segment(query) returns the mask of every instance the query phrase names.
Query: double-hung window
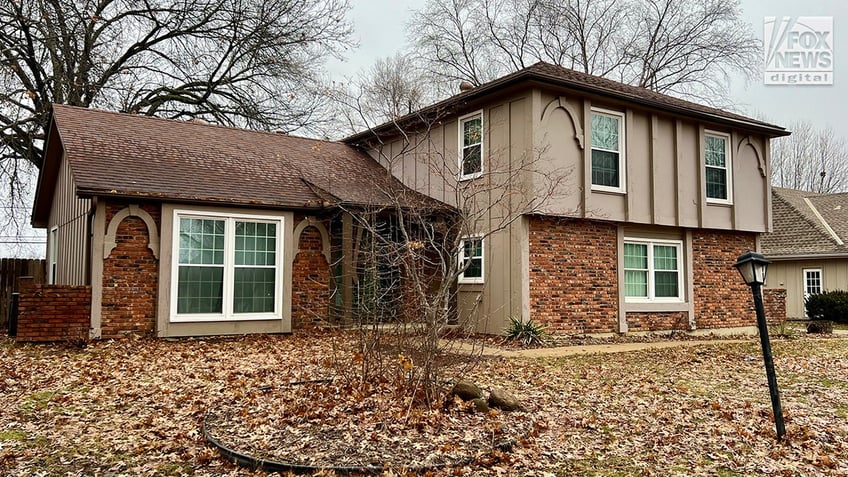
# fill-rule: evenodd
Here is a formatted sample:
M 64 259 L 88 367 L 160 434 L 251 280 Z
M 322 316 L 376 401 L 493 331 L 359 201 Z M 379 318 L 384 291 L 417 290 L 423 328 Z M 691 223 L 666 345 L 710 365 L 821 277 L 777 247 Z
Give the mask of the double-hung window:
M 705 144 L 705 171 L 706 197 L 708 202 L 732 204 L 732 175 L 730 147 L 730 136 L 726 134 L 707 131 L 704 136 Z
M 459 123 L 459 135 L 460 141 L 459 148 L 460 152 L 459 157 L 459 180 L 472 179 L 478 177 L 482 174 L 483 141 L 483 125 L 482 112 L 477 112 L 460 118 Z
M 459 283 L 484 283 L 484 251 L 482 238 L 467 237 L 460 242 L 459 261 L 460 266 L 467 266 L 459 277 Z
M 591 182 L 593 190 L 617 192 L 625 192 L 625 140 L 624 115 L 620 112 L 597 108 L 592 108 L 591 115 Z
M 624 284 L 626 301 L 635 302 L 682 302 L 683 296 L 682 241 L 628 239 L 624 240 Z
M 213 214 L 196 214 L 177 211 L 174 224 L 175 228 L 173 251 L 174 265 L 172 296 L 176 303 L 172 317 L 172 321 L 200 321 L 260 319 L 280 318 L 281 280 L 281 243 L 282 219 L 278 217 L 248 216 L 220 216 Z

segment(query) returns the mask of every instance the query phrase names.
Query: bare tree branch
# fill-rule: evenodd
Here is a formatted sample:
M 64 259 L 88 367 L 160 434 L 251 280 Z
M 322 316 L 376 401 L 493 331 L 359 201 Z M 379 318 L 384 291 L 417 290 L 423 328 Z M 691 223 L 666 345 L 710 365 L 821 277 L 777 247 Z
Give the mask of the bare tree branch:
M 772 140 L 771 149 L 771 183 L 775 186 L 822 193 L 848 192 L 848 145 L 844 138 L 836 136 L 831 128 L 817 129 L 810 123 L 805 121 L 797 121 L 790 124 L 788 128 L 793 135 Z

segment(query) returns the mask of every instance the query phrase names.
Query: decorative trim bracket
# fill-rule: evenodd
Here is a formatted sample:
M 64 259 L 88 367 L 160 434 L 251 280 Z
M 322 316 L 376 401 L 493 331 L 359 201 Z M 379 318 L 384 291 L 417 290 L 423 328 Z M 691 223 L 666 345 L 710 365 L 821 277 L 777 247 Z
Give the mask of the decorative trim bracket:
M 129 205 L 114 215 L 107 228 L 107 232 L 104 238 L 103 253 L 103 260 L 108 259 L 113 249 L 117 246 L 116 235 L 118 227 L 125 218 L 133 216 L 139 218 L 146 224 L 149 238 L 148 247 L 152 252 L 155 258 L 159 260 L 160 237 L 155 222 L 150 214 L 137 205 Z
M 747 145 L 751 147 L 754 151 L 758 162 L 758 167 L 761 175 L 764 179 L 766 176 L 766 168 L 764 158 L 765 157 L 759 145 L 751 140 L 751 137 L 746 135 L 739 142 L 736 153 L 737 157 L 741 154 L 742 148 Z
M 325 257 L 328 264 L 331 263 L 330 244 L 328 232 L 322 223 L 313 217 L 309 216 L 300 221 L 294 229 L 293 235 L 294 243 L 297 244 L 298 248 L 292 256 L 292 261 L 294 261 L 300 252 L 299 243 L 300 245 L 300 237 L 302 233 L 306 228 L 311 226 L 316 228 L 320 233 L 322 241 L 322 253 Z
M 573 107 L 569 104 L 564 96 L 560 96 L 547 104 L 544 109 L 542 115 L 542 121 L 546 121 L 555 109 L 563 109 L 569 117 L 575 130 L 574 138 L 581 149 L 585 149 L 584 142 L 584 132 L 580 121 L 577 120 L 577 114 Z

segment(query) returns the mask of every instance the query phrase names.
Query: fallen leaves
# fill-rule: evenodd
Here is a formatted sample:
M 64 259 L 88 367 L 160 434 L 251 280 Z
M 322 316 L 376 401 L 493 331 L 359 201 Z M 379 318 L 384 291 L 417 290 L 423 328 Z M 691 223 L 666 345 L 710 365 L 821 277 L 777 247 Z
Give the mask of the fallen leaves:
M 496 359 L 481 362 L 469 377 L 486 389 L 501 387 L 519 396 L 527 410 L 519 413 L 474 413 L 460 403 L 432 410 L 411 406 L 408 399 L 380 383 L 355 384 L 335 377 L 329 363 L 338 362 L 340 334 L 314 333 L 281 336 L 172 340 L 132 339 L 95 343 L 81 351 L 58 345 L 18 345 L 7 339 L 0 340 L 0 474 L 12 476 L 37 475 L 195 475 L 256 475 L 253 471 L 233 467 L 207 447 L 199 431 L 203 416 L 212 413 L 217 437 L 240 450 L 303 463 L 380 464 L 388 467 L 384 475 L 407 475 L 402 466 L 446 462 L 458 465 L 431 471 L 428 475 L 848 475 L 848 339 L 775 341 L 775 364 L 786 415 L 788 443 L 776 445 L 767 385 L 757 342 L 550 359 Z M 497 450 L 499 438 L 516 442 L 510 451 Z M 408 357 L 395 355 L 402 370 L 415 365 Z

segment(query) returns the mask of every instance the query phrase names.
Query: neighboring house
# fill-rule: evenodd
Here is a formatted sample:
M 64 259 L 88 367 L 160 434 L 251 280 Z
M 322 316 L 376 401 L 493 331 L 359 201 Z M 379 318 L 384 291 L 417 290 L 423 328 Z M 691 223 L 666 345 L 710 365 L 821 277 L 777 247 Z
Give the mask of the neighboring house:
M 388 179 L 384 167 L 411 190 L 458 208 L 462 191 L 486 190 L 472 206 L 486 209 L 485 220 L 475 222 L 457 253 L 471 263 L 459 279 L 457 306 L 460 319 L 475 318 L 480 331 L 499 333 L 511 317 L 536 320 L 558 334 L 738 328 L 752 325 L 750 292 L 732 267 L 738 255 L 757 246 L 758 235 L 770 230 L 769 139 L 790 134 L 778 126 L 555 66 L 539 63 L 338 143 L 55 105 L 32 220 L 48 230 L 49 273 L 53 283 L 90 286 L 91 336 L 108 338 L 129 331 L 154 331 L 161 336 L 287 331 L 327 312 L 330 297 L 350 303 L 350 283 L 344 282 L 354 240 L 349 216 L 337 206 L 391 202 L 382 191 L 399 186 Z
M 769 267 L 766 287 L 786 289 L 786 317 L 802 318 L 806 316 L 804 304 L 806 296 L 830 290 L 848 290 L 848 210 L 848 193 L 822 194 L 783 188 L 772 188 L 773 231 L 761 237 L 761 250 L 773 262 Z

